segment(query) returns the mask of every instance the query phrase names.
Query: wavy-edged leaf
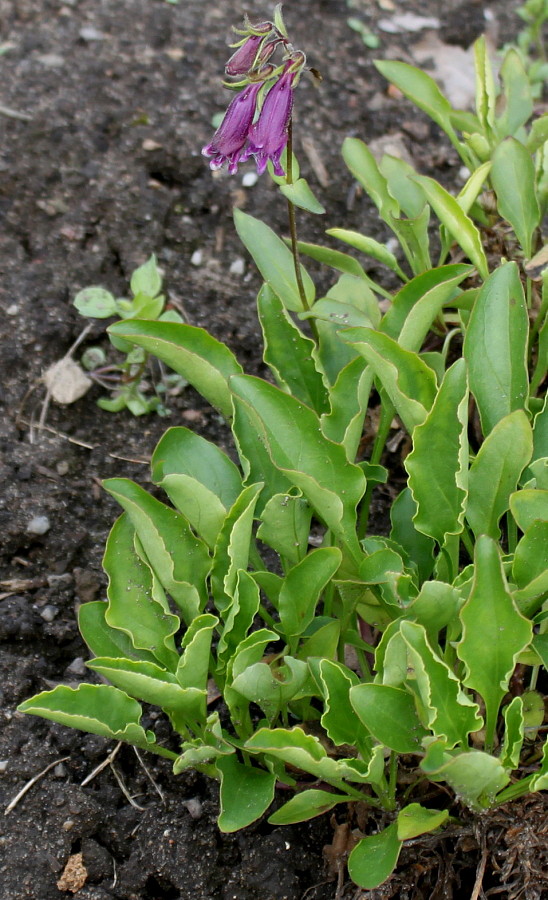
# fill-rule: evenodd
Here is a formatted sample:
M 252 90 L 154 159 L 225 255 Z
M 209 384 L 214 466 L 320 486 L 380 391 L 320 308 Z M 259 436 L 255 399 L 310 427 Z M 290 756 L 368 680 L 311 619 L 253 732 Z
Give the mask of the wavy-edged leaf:
M 536 521 L 548 521 L 548 490 L 530 489 L 522 489 L 510 495 L 509 502 L 510 509 L 521 531 L 525 533 L 532 524 Z
M 476 537 L 482 534 L 486 534 L 498 541 L 500 537 L 499 519 L 509 507 L 510 496 L 517 486 L 521 473 L 530 461 L 533 449 L 533 438 L 531 426 L 524 410 L 515 410 L 497 423 L 484 441 L 470 469 L 468 486 L 469 492 L 466 513 L 466 517 Z
M 139 346 L 160 359 L 178 374 L 183 376 L 200 394 L 226 418 L 230 418 L 232 410 L 227 380 L 231 375 L 241 373 L 242 369 L 232 352 L 222 343 L 218 341 L 202 328 L 185 324 L 156 321 L 125 320 L 112 325 L 108 330 L 109 334 L 128 341 Z
M 430 411 L 423 424 L 419 424 L 413 434 L 413 449 L 404 462 L 409 476 L 409 486 L 417 506 L 417 512 L 413 521 L 417 529 L 443 545 L 447 535 L 458 534 L 462 531 L 467 489 L 468 457 L 467 426 L 468 422 L 467 409 L 468 394 L 466 380 L 466 368 L 463 360 L 458 360 L 447 372 Z
M 364 421 L 368 406 L 373 379 L 373 371 L 366 366 L 365 360 L 361 357 L 357 357 L 342 369 L 335 383 L 329 392 L 330 412 L 321 416 L 321 426 L 323 434 L 330 440 L 344 445 L 349 462 L 355 460 L 362 434 Z
M 499 420 L 515 410 L 525 408 L 529 388 L 527 366 L 528 317 L 523 290 L 516 262 L 507 262 L 496 269 L 485 283 L 477 297 L 467 326 L 463 350 L 468 368 L 470 388 L 477 402 L 484 436 L 488 434 Z
M 471 593 L 460 614 L 463 627 L 463 636 L 457 647 L 458 656 L 466 666 L 465 685 L 480 694 L 485 702 L 486 720 L 486 747 L 492 747 L 499 707 L 506 692 L 519 655 L 530 643 L 532 638 L 532 624 L 516 608 L 506 583 L 498 546 L 491 538 L 483 535 L 478 538 L 475 548 L 475 574 Z
M 416 754 L 422 752 L 422 739 L 428 735 L 417 715 L 415 701 L 408 691 L 386 684 L 367 683 L 354 686 L 350 691 L 350 702 L 359 719 L 373 736 L 382 744 L 398 753 Z
M 302 560 L 290 569 L 283 581 L 278 600 L 278 609 L 283 630 L 287 636 L 301 635 L 312 622 L 321 593 L 335 575 L 342 561 L 341 551 L 336 547 L 325 547 L 310 551 Z
M 489 807 L 493 803 L 498 792 L 507 785 L 510 779 L 499 758 L 478 750 L 470 750 L 452 754 L 444 752 L 443 746 L 435 742 L 430 745 L 424 758 L 421 763 L 421 768 L 427 775 L 430 780 L 435 782 L 444 781 L 453 789 L 458 797 L 471 809 L 476 812 Z
M 78 626 L 84 640 L 92 652 L 94 656 L 105 656 L 115 658 L 124 658 L 145 660 L 151 662 L 158 662 L 157 658 L 148 650 L 136 648 L 128 634 L 120 629 L 110 626 L 106 620 L 108 605 L 105 601 L 91 601 L 82 604 L 78 610 Z M 173 669 L 177 664 L 177 655 L 174 651 L 172 660 L 169 667 Z
M 109 479 L 104 482 L 104 487 L 120 504 L 126 511 L 140 541 L 150 565 L 164 588 L 173 598 L 180 609 L 187 624 L 199 613 L 207 598 L 205 579 L 211 567 L 211 561 L 205 544 L 192 533 L 182 515 L 150 495 L 141 487 L 127 479 Z
M 294 261 L 291 252 L 285 244 L 268 225 L 236 208 L 234 214 L 235 227 L 242 242 L 253 258 L 264 280 L 268 283 L 287 309 L 294 311 L 300 311 L 304 308 L 295 276 Z M 301 264 L 301 276 L 306 299 L 309 306 L 314 302 L 315 294 L 314 282 Z
M 255 508 L 262 484 L 253 484 L 244 489 L 230 510 L 221 528 L 215 548 L 211 578 L 211 584 L 217 610 L 224 616 L 233 598 L 239 570 L 246 570 L 248 566 L 253 527 Z
M 260 515 L 261 523 L 257 532 L 257 537 L 277 552 L 283 560 L 294 565 L 304 557 L 307 551 L 312 511 L 306 499 L 302 495 L 301 491 L 294 490 L 286 494 L 277 494 L 268 501 Z
M 221 777 L 220 802 L 221 809 L 218 821 L 219 829 L 224 833 L 231 833 L 248 826 L 262 816 L 274 798 L 276 775 L 263 769 L 239 763 L 235 753 L 218 758 L 215 765 Z

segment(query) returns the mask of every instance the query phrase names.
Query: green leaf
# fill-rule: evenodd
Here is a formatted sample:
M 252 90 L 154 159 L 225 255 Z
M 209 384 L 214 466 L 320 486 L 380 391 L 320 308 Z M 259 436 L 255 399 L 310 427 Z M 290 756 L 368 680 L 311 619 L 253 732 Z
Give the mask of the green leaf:
M 534 153 L 542 147 L 548 140 L 548 116 L 543 115 L 533 121 L 526 144 L 527 148 L 530 153 Z
M 486 137 L 490 137 L 494 128 L 495 120 L 496 93 L 492 68 L 485 37 L 481 36 L 474 44 L 474 55 L 476 75 L 476 111 L 478 118 Z
M 440 126 L 453 141 L 458 140 L 451 123 L 452 108 L 450 103 L 440 90 L 434 79 L 423 71 L 400 61 L 384 61 L 375 60 L 375 66 L 384 77 L 395 85 L 401 92 Z
M 277 494 L 268 501 L 260 515 L 261 523 L 257 532 L 257 537 L 277 552 L 284 560 L 294 565 L 304 557 L 308 548 L 308 541 L 312 511 L 308 503 L 303 497 L 301 491 L 294 491 L 287 494 Z
M 532 256 L 533 246 L 533 234 L 540 221 L 540 211 L 535 192 L 535 168 L 529 152 L 520 142 L 513 138 L 508 138 L 496 147 L 493 157 L 493 163 L 491 171 L 491 181 L 496 194 L 498 211 L 511 225 L 527 259 Z
M 542 604 L 545 595 L 548 590 L 548 521 L 535 521 L 527 530 L 517 545 L 513 560 L 512 575 L 519 589 L 514 594 L 514 598 L 521 612 L 525 615 L 533 615 Z
M 489 749 L 493 744 L 499 707 L 506 692 L 519 654 L 530 644 L 532 637 L 532 624 L 518 612 L 508 590 L 498 547 L 491 538 L 483 535 L 477 539 L 475 550 L 475 574 L 471 593 L 460 614 L 463 627 L 463 636 L 457 647 L 458 656 L 466 666 L 465 686 L 479 692 L 485 702 L 486 720 L 486 745 Z
M 78 610 L 78 626 L 84 640 L 95 656 L 103 656 L 146 660 L 152 662 L 157 661 L 154 655 L 147 650 L 136 649 L 127 633 L 112 627 L 106 622 L 107 603 L 103 601 L 91 601 L 82 604 Z M 177 654 L 173 652 L 173 661 L 170 668 L 176 667 L 177 661 Z
M 483 431 L 485 437 L 500 419 L 517 409 L 524 409 L 528 394 L 527 352 L 528 318 L 523 290 L 516 262 L 509 262 L 501 265 L 486 281 L 476 299 L 466 331 L 463 352 L 468 368 L 470 388 L 477 402 Z
M 381 171 L 373 155 L 365 143 L 358 139 L 346 137 L 342 146 L 342 156 L 347 166 L 358 182 L 362 185 L 377 207 L 382 217 L 386 222 L 388 216 L 392 215 L 397 218 L 400 212 L 398 203 L 390 193 L 388 187 L 388 183 Z
M 217 759 L 216 767 L 221 777 L 220 801 L 221 811 L 218 820 L 219 829 L 224 833 L 231 833 L 248 826 L 262 816 L 274 798 L 276 778 L 275 774 L 255 767 L 239 763 L 234 753 Z
M 385 296 L 389 296 L 387 292 L 370 279 L 359 262 L 353 257 L 341 251 L 320 245 L 298 241 L 298 252 L 304 254 L 311 258 L 347 275 L 361 280 L 372 290 Z
M 359 467 L 349 463 L 343 447 L 328 440 L 321 434 L 319 419 L 312 410 L 268 383 L 250 376 L 232 378 L 231 387 L 237 400 L 244 406 L 247 415 L 255 428 L 256 438 L 265 445 L 273 467 L 280 470 L 292 483 L 300 489 L 326 524 L 350 546 L 355 547 L 356 506 L 365 491 L 365 479 Z
M 214 548 L 219 533 L 226 515 L 227 511 L 217 496 L 200 482 L 186 475 L 174 474 L 167 476 L 158 483 L 166 493 L 173 504 L 182 514 L 197 534 L 206 542 L 210 549 Z
M 122 338 L 140 346 L 160 359 L 176 372 L 184 377 L 209 403 L 216 408 L 227 418 L 231 416 L 232 410 L 227 381 L 230 376 L 243 372 L 241 367 L 232 353 L 226 346 L 214 338 L 204 329 L 184 324 L 156 321 L 125 320 L 114 324 L 108 330 L 113 336 Z
M 175 649 L 173 637 L 181 625 L 178 616 L 171 614 L 166 598 L 150 567 L 137 554 L 135 548 L 135 528 L 126 512 L 116 521 L 108 537 L 103 562 L 103 566 L 109 579 L 107 593 L 109 601 L 105 614 L 106 625 L 121 633 L 120 638 L 127 635 L 138 652 L 130 655 L 159 662 L 171 671 L 177 667 L 179 657 Z M 100 655 L 105 655 L 106 646 L 101 647 L 94 644 L 92 648 L 94 652 L 101 650 Z M 115 656 L 126 655 L 109 651 L 108 655 Z
M 380 743 L 399 753 L 409 753 L 414 754 L 422 752 L 422 739 L 427 736 L 427 732 L 421 724 L 417 715 L 414 698 L 405 690 L 385 684 L 366 683 L 353 686 L 350 691 L 350 701 L 359 719 Z
M 211 578 L 211 585 L 216 607 L 223 617 L 233 598 L 239 570 L 246 570 L 248 566 L 250 549 L 252 538 L 255 507 L 262 484 L 248 486 L 244 489 L 230 510 L 224 522 L 216 543 Z
M 541 765 L 540 769 L 534 776 L 530 784 L 530 791 L 548 790 L 548 738 L 544 744 Z
M 293 636 L 302 634 L 313 620 L 317 604 L 322 592 L 334 576 L 340 566 L 342 558 L 341 551 L 335 547 L 326 547 L 310 551 L 297 565 L 290 569 L 284 580 L 280 591 L 278 609 L 282 627 L 286 635 Z
M 139 723 L 142 713 L 139 703 L 120 690 L 109 685 L 99 685 L 81 684 L 75 689 L 60 685 L 50 691 L 43 692 L 25 701 L 18 707 L 18 711 L 42 717 L 61 724 L 110 739 L 126 741 L 140 747 L 154 749 L 154 743 Z
M 305 821 L 328 812 L 337 804 L 343 802 L 348 802 L 350 798 L 346 795 L 315 789 L 307 789 L 294 796 L 267 819 L 269 824 L 278 825 L 294 824 L 300 822 Z
M 358 680 L 356 675 L 340 663 L 327 659 L 321 659 L 318 668 L 324 699 L 325 708 L 321 719 L 321 723 L 330 739 L 338 746 L 346 744 L 352 746 L 363 747 L 366 734 L 361 724 L 357 719 L 349 697 L 349 692 L 352 686 L 356 684 Z
M 327 393 L 320 374 L 317 370 L 314 361 L 315 343 L 304 335 L 301 330 L 297 327 L 277 296 L 268 285 L 263 285 L 258 296 L 258 312 L 264 338 L 264 360 L 272 371 L 279 386 L 320 413 L 327 409 Z
M 521 750 L 524 738 L 524 726 L 523 701 L 520 696 L 515 696 L 508 705 L 504 707 L 503 713 L 505 724 L 504 737 L 500 755 L 501 764 L 507 769 L 512 770 L 518 768 Z
M 444 739 L 448 746 L 467 742 L 468 735 L 481 727 L 482 721 L 478 714 L 478 705 L 470 700 L 461 688 L 459 681 L 451 669 L 432 649 L 427 639 L 425 630 L 421 625 L 403 620 L 400 627 L 401 634 L 408 647 L 410 660 L 409 664 L 408 683 L 414 685 L 423 707 L 429 726 L 436 736 Z
M 481 534 L 487 534 L 495 540 L 500 539 L 500 530 L 498 523 L 502 515 L 509 507 L 510 494 L 514 491 L 522 472 L 530 461 L 533 449 L 533 438 L 531 426 L 524 410 L 515 410 L 497 423 L 480 448 L 469 472 L 469 492 L 466 516 L 476 538 Z
M 280 185 L 280 190 L 283 195 L 296 206 L 314 214 L 325 214 L 325 209 L 321 203 L 315 197 L 307 181 L 303 178 L 299 178 L 291 184 L 287 183 Z
M 348 859 L 348 871 L 351 878 L 356 884 L 365 889 L 374 889 L 386 881 L 396 867 L 402 844 L 398 837 L 397 831 L 398 827 L 397 822 L 393 823 L 379 833 L 363 838 L 352 850 Z
M 462 602 L 459 592 L 456 588 L 446 582 L 430 580 L 424 582 L 418 595 L 406 608 L 406 617 L 419 623 L 425 628 L 430 643 L 434 645 L 438 639 L 438 633 L 455 620 Z
M 146 552 L 147 559 L 164 588 L 169 592 L 180 609 L 187 624 L 199 613 L 207 598 L 205 580 L 211 566 L 211 561 L 205 544 L 192 533 L 181 514 L 158 501 L 139 486 L 127 479 L 109 479 L 104 482 L 104 487 L 120 504 L 126 511 Z
M 518 490 L 510 496 L 509 501 L 510 509 L 521 531 L 525 533 L 532 524 L 537 521 L 548 521 L 548 490 L 530 489 Z
M 279 714 L 293 698 L 300 694 L 305 687 L 308 676 L 308 668 L 305 662 L 286 655 L 282 665 L 275 667 L 269 665 L 265 662 L 257 662 L 249 666 L 234 678 L 230 689 L 238 693 L 248 701 L 257 704 L 269 720 L 274 721 Z
M 400 343 L 405 349 L 418 352 L 432 323 L 444 305 L 449 303 L 455 296 L 457 285 L 472 273 L 470 265 L 454 264 L 432 269 L 415 277 L 397 293 L 380 326 L 381 330 Z
M 516 48 L 510 47 L 506 53 L 501 67 L 500 73 L 504 88 L 503 93 L 505 104 L 501 114 L 497 120 L 496 127 L 499 138 L 515 135 L 522 125 L 526 124 L 532 115 L 534 106 L 531 91 L 531 84 L 521 56 Z
M 168 429 L 161 438 L 153 454 L 151 462 L 152 479 L 154 483 L 159 484 L 165 476 L 176 474 L 187 475 L 204 485 L 210 491 L 216 495 L 226 509 L 230 508 L 242 490 L 242 475 L 231 460 L 218 446 L 185 427 L 174 427 Z
M 399 841 L 404 841 L 435 830 L 441 826 L 449 818 L 449 813 L 448 809 L 438 810 L 423 807 L 418 803 L 413 803 L 406 806 L 398 812 L 397 823 L 397 833 Z
M 293 257 L 290 250 L 271 228 L 259 220 L 235 208 L 234 219 L 236 229 L 240 238 L 253 258 L 262 276 L 282 302 L 285 308 L 294 311 L 299 311 L 304 308 L 296 281 Z M 315 296 L 314 284 L 305 269 L 301 266 L 301 275 L 308 306 L 313 303 Z
M 363 253 L 375 259 L 385 265 L 397 274 L 406 282 L 407 278 L 401 269 L 394 254 L 384 245 L 369 237 L 363 235 L 357 232 L 339 228 L 327 229 L 326 233 L 335 238 L 344 242 Z
M 380 332 L 364 328 L 352 328 L 345 331 L 341 336 L 363 356 L 369 364 L 392 402 L 409 433 L 418 425 L 424 421 L 436 394 L 436 381 L 434 372 L 415 354 L 401 348 L 396 341 Z
M 93 286 L 84 289 L 77 293 L 73 303 L 77 310 L 83 315 L 92 318 L 108 318 L 117 314 L 116 301 L 114 297 L 110 292 L 103 288 L 98 286 Z
M 478 750 L 472 750 L 451 754 L 439 751 L 438 742 L 431 744 L 421 764 L 421 768 L 427 775 L 430 780 L 435 782 L 444 781 L 452 787 L 458 797 L 472 810 L 478 812 L 488 807 L 494 802 L 496 795 L 509 781 L 509 775 L 502 765 L 500 759 Z
M 217 658 L 218 666 L 222 669 L 226 668 L 232 655 L 244 639 L 252 626 L 260 605 L 260 594 L 259 587 L 253 577 L 245 569 L 238 570 L 231 604 L 225 612 L 224 625 L 217 647 Z
M 404 160 L 389 154 L 384 154 L 381 160 L 379 168 L 387 180 L 389 191 L 396 200 L 404 213 L 410 220 L 417 219 L 423 211 L 425 206 L 425 197 L 420 187 L 410 179 L 417 174 L 415 169 Z
M 338 328 L 343 328 L 357 326 L 372 327 L 372 321 L 368 314 L 350 303 L 345 303 L 338 300 L 327 297 L 317 301 L 309 312 L 299 314 L 301 319 L 310 319 L 310 318 L 331 323 Z
M 417 506 L 417 513 L 413 521 L 417 529 L 443 545 L 447 535 L 458 534 L 462 531 L 466 500 L 468 460 L 467 427 L 468 421 L 467 408 L 468 398 L 464 360 L 458 360 L 447 372 L 429 413 L 423 424 L 419 424 L 413 434 L 413 450 L 405 459 L 405 467 L 409 475 L 409 485 Z
M 183 638 L 182 645 L 183 654 L 180 658 L 176 674 L 177 682 L 184 688 L 194 688 L 206 691 L 209 671 L 209 658 L 213 631 L 219 623 L 219 619 L 213 615 L 208 613 L 196 617 L 186 631 Z
M 321 426 L 323 434 L 331 440 L 344 445 L 350 463 L 355 460 L 362 435 L 373 379 L 373 371 L 367 367 L 363 358 L 357 357 L 341 370 L 335 383 L 329 392 L 330 413 L 321 416 Z
M 473 222 L 462 210 L 457 200 L 434 179 L 426 176 L 415 176 L 415 180 L 424 191 L 427 199 L 439 219 L 475 266 L 483 280 L 488 277 L 488 264 L 479 230 Z

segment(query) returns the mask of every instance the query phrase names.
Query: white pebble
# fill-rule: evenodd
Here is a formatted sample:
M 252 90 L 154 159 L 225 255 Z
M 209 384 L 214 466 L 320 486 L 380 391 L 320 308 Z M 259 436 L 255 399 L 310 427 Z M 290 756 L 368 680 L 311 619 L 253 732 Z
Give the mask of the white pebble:
M 240 276 L 244 274 L 245 268 L 245 262 L 243 258 L 237 257 L 231 264 L 229 270 L 231 274 Z
M 51 526 L 49 518 L 44 515 L 37 515 L 30 520 L 25 531 L 29 534 L 38 535 L 43 535 L 47 533 Z
M 6 314 L 9 316 L 16 316 L 19 312 L 19 308 L 17 304 L 13 302 L 6 310 Z
M 190 260 L 191 264 L 198 267 L 202 264 L 203 258 L 203 251 L 198 249 L 194 251 L 192 255 Z
M 7 759 L 5 760 L 0 760 L 0 774 L 4 774 L 6 772 L 8 765 L 8 761 Z
M 46 605 L 40 612 L 40 616 L 47 622 L 52 622 L 58 613 L 58 608 L 52 605 Z
M 253 187 L 257 182 L 259 177 L 256 171 L 251 171 L 244 174 L 242 178 L 242 187 Z

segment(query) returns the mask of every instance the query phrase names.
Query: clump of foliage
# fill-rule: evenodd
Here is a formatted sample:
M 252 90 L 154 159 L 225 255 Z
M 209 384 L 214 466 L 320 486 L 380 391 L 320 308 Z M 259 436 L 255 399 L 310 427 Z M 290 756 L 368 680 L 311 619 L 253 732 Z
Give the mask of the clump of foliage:
M 178 374 L 161 372 L 159 378 L 150 372 L 150 356 L 144 349 L 111 334 L 110 341 L 115 349 L 125 354 L 123 361 L 108 365 L 106 355 L 100 346 L 89 346 L 81 357 L 82 366 L 89 372 L 90 377 L 113 394 L 110 398 L 101 397 L 97 402 L 100 407 L 111 412 L 117 412 L 126 408 L 134 415 L 142 415 L 154 411 L 160 415 L 168 415 L 169 411 L 164 402 L 167 391 L 176 391 L 187 384 Z M 130 280 L 131 299 L 115 298 L 111 292 L 100 286 L 91 286 L 80 291 L 74 299 L 74 306 L 86 318 L 104 319 L 118 316 L 124 319 L 133 319 L 179 323 L 184 320 L 175 309 L 165 309 L 165 298 L 162 292 L 162 277 L 157 265 L 156 257 L 152 255 L 149 260 L 134 271 Z M 153 384 L 154 396 L 146 395 L 150 380 Z
M 401 62 L 378 62 L 380 71 L 441 126 L 469 169 L 469 178 L 457 196 L 395 157 L 385 156 L 379 165 L 363 141 L 346 139 L 342 157 L 400 243 L 397 255 L 366 235 L 334 227 L 328 234 L 389 268 L 401 284 L 393 294 L 371 279 L 355 255 L 296 240 L 295 205 L 317 212 L 317 202 L 298 170 L 285 129 L 285 157 L 278 154 L 285 112 L 271 99 L 277 131 L 269 166 L 289 205 L 291 239 L 286 243 L 265 224 L 236 210 L 236 229 L 265 280 L 257 298 L 266 364 L 275 383 L 245 374 L 233 353 L 204 330 L 184 323 L 129 317 L 109 328 L 110 336 L 155 355 L 192 384 L 231 425 L 238 462 L 186 427 L 167 430 L 152 457 L 152 481 L 167 496 L 165 503 L 127 479 L 108 479 L 104 486 L 123 508 L 108 541 L 103 565 L 109 577 L 108 601 L 84 603 L 79 612 L 79 627 L 95 658 L 87 665 L 112 684 L 60 686 L 23 702 L 22 710 L 171 758 L 176 775 L 191 767 L 221 780 L 219 828 L 234 832 L 264 815 L 280 783 L 295 791 L 268 819 L 277 824 L 300 822 L 346 803 L 384 809 L 389 825 L 360 839 L 347 860 L 350 875 L 359 886 L 372 889 L 390 876 L 405 840 L 440 828 L 464 806 L 476 814 L 548 786 L 548 742 L 541 742 L 545 708 L 538 678 L 548 663 L 548 403 L 542 392 L 548 368 L 548 270 L 542 261 L 540 223 L 547 204 L 548 119 L 534 119 L 530 83 L 519 52 L 507 50 L 497 88 L 482 40 L 476 44 L 477 112 L 454 111 L 430 76 Z M 246 27 L 234 68 L 244 57 L 249 68 L 239 86 L 243 94 L 263 77 L 275 86 L 293 69 L 268 62 L 276 46 L 302 67 L 303 55 L 292 51 L 278 10 L 275 22 Z M 257 140 L 267 86 L 232 106 L 207 150 L 216 165 L 264 153 Z M 392 504 L 389 536 L 370 535 L 368 521 L 372 490 L 390 479 L 383 452 L 396 415 L 409 436 L 410 450 L 403 463 L 409 480 Z M 141 726 L 141 701 L 161 707 L 169 718 L 177 741 L 168 748 Z M 332 267 L 337 276 L 326 296 L 317 298 L 313 279 L 299 260 L 304 254 Z M 369 458 L 360 455 L 364 421 L 371 401 L 380 402 L 379 426 Z M 234 109 L 243 109 L 249 121 L 240 146 L 234 147 Z M 421 800 L 424 781 L 448 788 L 437 802 Z M 208 684 L 214 683 L 225 704 L 223 714 L 208 705 Z M 250 96 L 259 107 L 249 116 Z M 431 217 L 439 222 L 432 241 Z

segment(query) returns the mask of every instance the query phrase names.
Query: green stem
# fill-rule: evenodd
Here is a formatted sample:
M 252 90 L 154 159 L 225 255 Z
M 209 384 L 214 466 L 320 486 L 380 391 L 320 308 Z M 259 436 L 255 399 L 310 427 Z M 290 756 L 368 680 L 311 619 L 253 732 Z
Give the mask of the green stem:
M 507 531 L 508 553 L 514 553 L 518 542 L 517 525 L 512 514 L 508 510 L 506 517 Z
M 474 547 L 473 540 L 465 524 L 465 526 L 460 536 L 463 543 L 469 556 L 472 562 L 474 558 Z
M 298 289 L 303 309 L 308 311 L 310 308 L 306 295 L 303 282 L 298 247 L 295 206 L 289 199 L 287 200 L 289 225 L 291 244 L 291 250 L 294 262 L 295 275 Z M 293 184 L 292 159 L 293 161 L 292 138 L 292 120 L 290 119 L 288 127 L 288 139 L 286 149 L 286 178 L 287 184 Z
M 389 799 L 392 805 L 391 808 L 395 809 L 395 801 L 397 785 L 398 763 L 398 754 L 391 750 L 389 766 L 389 786 L 388 784 Z

